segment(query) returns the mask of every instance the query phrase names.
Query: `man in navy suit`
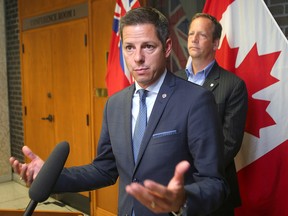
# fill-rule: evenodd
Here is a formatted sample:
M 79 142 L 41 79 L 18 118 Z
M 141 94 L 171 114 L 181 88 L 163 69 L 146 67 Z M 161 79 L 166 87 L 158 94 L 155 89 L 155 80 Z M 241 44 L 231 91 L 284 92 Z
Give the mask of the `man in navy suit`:
M 53 192 L 76 192 L 96 189 L 114 184 L 119 176 L 119 192 L 118 215 L 126 215 L 147 216 L 160 215 L 164 216 L 173 215 L 206 215 L 220 206 L 226 198 L 228 191 L 226 182 L 223 177 L 224 172 L 223 155 L 223 134 L 213 94 L 201 87 L 179 78 L 166 69 L 166 61 L 171 51 L 172 43 L 169 33 L 167 18 L 155 9 L 141 7 L 130 11 L 120 20 L 120 32 L 122 40 L 123 53 L 129 70 L 135 79 L 135 83 L 110 97 L 107 102 L 104 111 L 102 129 L 98 145 L 97 156 L 91 164 L 76 167 L 64 168 L 55 187 Z M 133 134 L 138 114 L 139 100 L 138 89 L 144 89 L 148 92 L 146 99 L 148 121 L 137 158 L 133 157 Z M 9 160 L 14 169 L 28 185 L 30 185 L 44 162 L 26 146 L 23 149 L 24 154 L 31 159 L 31 163 L 23 164 L 13 158 Z
M 213 16 L 203 13 L 198 13 L 192 18 L 190 23 L 187 43 L 188 51 L 190 56 L 185 69 L 176 73 L 180 77 L 187 79 L 192 82 L 198 84 L 211 91 L 214 95 L 216 100 L 217 106 L 223 129 L 224 139 L 224 154 L 225 176 L 230 188 L 230 193 L 224 204 L 216 211 L 210 214 L 213 216 L 234 216 L 234 208 L 235 208 L 241 205 L 241 201 L 238 184 L 237 176 L 234 159 L 240 149 L 243 139 L 247 108 L 247 90 L 244 81 L 242 80 L 234 74 L 220 67 L 215 60 L 215 55 L 218 48 L 221 36 L 222 26 Z

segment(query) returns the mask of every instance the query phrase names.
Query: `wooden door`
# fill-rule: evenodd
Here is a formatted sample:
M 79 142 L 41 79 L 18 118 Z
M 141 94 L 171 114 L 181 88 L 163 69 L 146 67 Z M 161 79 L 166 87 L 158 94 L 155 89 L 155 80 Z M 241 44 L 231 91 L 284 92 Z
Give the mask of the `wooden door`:
M 47 158 L 53 147 L 55 138 L 54 137 L 54 122 L 47 119 L 43 120 L 43 118 L 48 118 L 48 116 L 54 114 L 53 105 L 51 94 L 53 90 L 52 73 L 51 50 L 51 32 L 47 28 L 39 31 L 32 31 L 23 33 L 22 42 L 23 40 L 22 63 L 22 70 L 24 106 L 24 131 L 25 129 L 24 138 L 25 136 L 24 144 L 30 146 L 41 158 Z
M 24 49 L 23 56 L 23 81 L 25 124 L 24 128 L 25 138 L 25 144 L 29 145 L 38 155 L 44 159 L 48 157 L 56 144 L 64 140 L 69 142 L 70 146 L 70 153 L 65 166 L 72 166 L 85 164 L 91 161 L 90 102 L 90 92 L 87 44 L 85 40 L 87 33 L 88 24 L 86 19 L 75 21 L 30 31 L 23 32 L 23 45 Z M 46 118 L 50 115 L 52 119 Z
M 58 142 L 65 140 L 70 143 L 70 153 L 66 164 L 67 166 L 87 164 L 91 162 L 92 157 L 91 153 L 90 122 L 90 85 L 88 69 L 89 58 L 87 45 L 87 20 L 85 19 L 60 25 L 52 30 L 53 50 L 52 56 L 53 68 L 53 83 L 55 119 L 55 141 Z

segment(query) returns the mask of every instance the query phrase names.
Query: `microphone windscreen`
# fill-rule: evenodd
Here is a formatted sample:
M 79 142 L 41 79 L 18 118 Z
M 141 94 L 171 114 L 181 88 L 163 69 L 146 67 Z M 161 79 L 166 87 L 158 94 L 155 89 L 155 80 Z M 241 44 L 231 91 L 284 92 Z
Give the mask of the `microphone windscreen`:
M 68 156 L 70 150 L 69 145 L 67 142 L 62 142 L 58 144 L 57 144 L 48 158 L 43 165 L 41 169 L 31 185 L 29 189 L 29 195 L 30 199 L 38 202 L 42 202 L 48 199 L 64 166 Z

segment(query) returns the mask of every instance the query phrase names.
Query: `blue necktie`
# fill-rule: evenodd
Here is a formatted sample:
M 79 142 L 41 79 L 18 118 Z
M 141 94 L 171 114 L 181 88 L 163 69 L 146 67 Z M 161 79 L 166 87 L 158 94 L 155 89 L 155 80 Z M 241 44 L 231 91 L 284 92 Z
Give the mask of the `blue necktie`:
M 147 123 L 147 112 L 146 99 L 147 91 L 144 89 L 140 89 L 138 90 L 139 96 L 139 112 L 138 117 L 136 121 L 133 139 L 133 148 L 134 160 L 136 163 L 142 140 L 145 130 Z

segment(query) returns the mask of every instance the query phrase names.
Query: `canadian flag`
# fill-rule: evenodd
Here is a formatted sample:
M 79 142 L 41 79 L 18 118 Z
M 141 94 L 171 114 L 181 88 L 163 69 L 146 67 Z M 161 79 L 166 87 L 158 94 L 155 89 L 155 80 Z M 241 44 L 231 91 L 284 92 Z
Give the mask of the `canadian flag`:
M 127 11 L 140 6 L 139 0 L 116 0 L 116 4 L 115 8 L 113 24 L 112 29 L 112 34 L 108 59 L 107 71 L 106 76 L 106 83 L 108 91 L 108 95 L 110 96 L 115 93 L 130 85 L 133 81 L 131 75 L 126 66 L 122 51 L 119 28 L 120 22 L 121 17 L 125 15 Z
M 287 40 L 268 9 L 263 0 L 206 0 L 203 12 L 209 13 L 217 18 L 222 25 L 223 29 L 219 50 L 217 52 L 216 58 L 219 64 L 225 68 L 233 72 L 243 79 L 246 83 L 248 91 L 248 113 L 244 138 L 242 147 L 236 158 L 240 190 L 242 201 L 242 206 L 236 209 L 236 216 L 288 216 L 288 210 L 288 96 L 288 44 Z

